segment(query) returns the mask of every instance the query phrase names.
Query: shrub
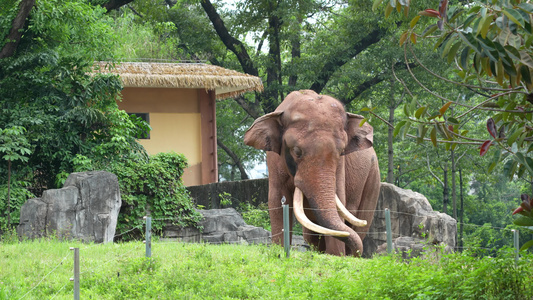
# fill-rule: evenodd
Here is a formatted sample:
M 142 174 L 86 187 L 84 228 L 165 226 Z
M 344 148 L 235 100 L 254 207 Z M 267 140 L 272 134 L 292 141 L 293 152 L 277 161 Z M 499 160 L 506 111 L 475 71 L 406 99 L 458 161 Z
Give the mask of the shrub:
M 117 226 L 117 234 L 129 232 L 119 238 L 123 239 L 139 238 L 140 230 L 130 230 L 134 228 L 140 229 L 144 223 L 143 217 L 149 214 L 152 218 L 152 229 L 154 234 L 160 233 L 164 225 L 171 222 L 176 225 L 197 227 L 202 217 L 195 209 L 192 201 L 184 185 L 181 177 L 187 165 L 187 161 L 183 154 L 171 153 L 160 153 L 146 158 L 139 155 L 131 155 L 128 159 L 103 166 L 103 169 L 117 175 L 120 187 L 122 203 Z M 87 171 L 102 165 L 100 162 L 96 162 L 84 156 L 78 155 L 75 162 L 78 171 Z

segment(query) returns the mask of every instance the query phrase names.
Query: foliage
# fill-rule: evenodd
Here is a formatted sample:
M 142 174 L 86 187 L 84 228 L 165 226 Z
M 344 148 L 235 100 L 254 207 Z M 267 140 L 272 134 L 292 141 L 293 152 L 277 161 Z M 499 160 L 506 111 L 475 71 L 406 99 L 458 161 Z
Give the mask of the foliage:
M 138 237 L 140 230 L 132 231 L 126 235 L 120 235 L 135 228 L 141 228 L 144 223 L 143 217 L 149 215 L 153 218 L 152 227 L 155 234 L 160 233 L 162 228 L 165 224 L 170 223 L 180 226 L 197 226 L 202 217 L 195 209 L 182 180 L 183 171 L 187 166 L 187 160 L 182 154 L 170 153 L 159 153 L 149 157 L 132 155 L 122 160 L 116 160 L 111 164 L 104 164 L 105 157 L 100 157 L 100 161 L 79 155 L 75 158 L 76 171 L 84 171 L 96 169 L 105 170 L 117 175 L 121 192 L 122 204 L 117 226 L 117 233 L 122 240 Z
M 27 164 L 30 169 L 28 179 L 38 195 L 42 189 L 57 187 L 56 174 L 72 172 L 72 158 L 77 154 L 89 154 L 95 149 L 101 152 L 102 144 L 115 145 L 119 142 L 130 144 L 121 148 L 128 152 L 139 147 L 130 133 L 124 129 L 131 122 L 124 113 L 118 111 L 116 101 L 117 95 L 122 85 L 116 76 L 90 74 L 94 61 L 110 57 L 113 34 L 105 20 L 105 9 L 89 5 L 86 1 L 62 1 L 51 0 L 38 2 L 39 9 L 33 9 L 15 55 L 0 60 L 0 127 L 9 128 L 15 126 L 21 126 L 25 128 L 24 138 L 30 143 L 32 151 Z M 7 165 L 0 163 L 0 169 L 5 169 Z M 105 155 L 112 157 L 109 150 Z
M 4 129 L 0 128 L 0 154 L 3 160 L 7 161 L 8 166 L 7 175 L 7 190 L 4 197 L 0 197 L 0 208 L 4 207 L 0 211 L 6 211 L 6 215 L 1 217 L 3 220 L 6 216 L 6 220 L 0 221 L 0 228 L 10 226 L 13 219 L 18 219 L 18 209 L 27 199 L 27 195 L 32 193 L 25 193 L 18 190 L 12 192 L 12 169 L 13 163 L 20 162 L 23 166 L 28 160 L 27 156 L 31 154 L 30 145 L 24 135 L 25 128 L 20 126 L 12 126 L 14 127 Z M 15 218 L 11 215 L 15 213 Z
M 464 141 L 480 146 L 480 155 L 486 155 L 492 146 L 499 146 L 493 153 L 489 173 L 499 161 L 504 164 L 504 172 L 511 179 L 516 175 L 520 177 L 533 176 L 533 160 L 529 157 L 533 142 L 531 93 L 533 89 L 531 74 L 533 62 L 530 44 L 533 40 L 530 17 L 533 13 L 533 5 L 519 1 L 495 1 L 488 3 L 474 2 L 467 5 L 461 2 L 449 7 L 448 0 L 441 0 L 437 10 L 428 8 L 412 19 L 408 30 L 403 33 L 400 42 L 416 61 L 417 58 L 410 49 L 420 38 L 434 39 L 433 46 L 448 63 L 455 66 L 456 76 L 448 77 L 439 76 L 423 66 L 425 70 L 444 82 L 456 85 L 475 92 L 478 96 L 466 98 L 459 96 L 456 101 L 432 92 L 433 96 L 443 100 L 439 106 L 428 106 L 415 97 L 405 107 L 407 118 L 397 128 L 404 127 L 406 132 L 411 125 L 418 129 L 417 138 L 422 139 L 428 136 L 435 146 L 439 136 L 449 149 Z M 483 139 L 473 138 L 462 127 L 469 122 L 486 125 L 489 136 L 485 135 Z M 409 3 L 394 0 L 387 4 L 384 15 L 389 16 L 394 8 L 409 10 Z M 425 28 L 417 28 L 418 21 L 426 17 L 437 17 L 437 23 Z M 381 0 L 376 0 L 374 7 L 380 6 Z
M 241 202 L 240 205 L 239 210 L 246 224 L 258 227 L 261 227 L 269 231 L 271 231 L 270 217 L 268 211 L 268 205 L 265 203 L 260 204 L 258 207 L 255 207 L 251 204 L 247 202 Z
M 231 181 L 239 179 L 244 179 L 242 175 L 235 176 L 241 172 L 240 164 L 242 168 L 249 170 L 257 163 L 263 161 L 265 156 L 263 151 L 260 151 L 252 147 L 247 147 L 243 146 L 242 139 L 246 130 L 250 127 L 254 120 L 232 99 L 228 99 L 217 102 L 217 139 L 224 145 L 224 149 L 219 145 L 218 150 L 219 176 L 224 179 Z M 229 155 L 232 154 L 243 161 L 237 161 Z
M 114 59 L 113 48 L 118 37 L 112 30 L 112 21 L 106 14 L 106 9 L 85 0 L 48 0 L 37 2 L 36 7 L 32 10 L 17 50 L 14 55 L 0 60 L 0 128 L 7 128 L 1 133 L 0 153 L 12 161 L 0 160 L 0 207 L 6 212 L 5 194 L 12 194 L 10 207 L 14 222 L 18 221 L 19 208 L 32 194 L 30 190 L 39 196 L 43 189 L 61 187 L 70 172 L 76 170 L 81 171 L 98 169 L 113 170 L 121 167 L 135 170 L 134 162 L 146 160 L 146 153 L 135 138 L 149 127 L 146 123 L 119 110 L 116 102 L 122 86 L 118 76 L 91 73 L 94 61 Z M 2 10 L 0 29 L 2 42 L 11 27 L 11 23 L 17 11 L 19 1 L 10 1 L 10 10 Z M 6 143 L 5 130 L 11 129 L 18 129 L 16 138 Z M 13 188 L 9 190 L 9 169 L 13 160 Z M 179 163 L 159 158 L 160 164 L 175 165 Z M 172 195 L 166 198 L 156 198 L 164 206 L 167 200 L 178 196 Z M 169 180 L 167 186 L 179 181 L 179 176 Z M 168 171 L 164 176 L 177 175 L 180 171 Z M 171 207 L 161 210 L 166 213 Z M 2 224 L 6 221 L 2 215 Z M 152 163 L 151 168 L 158 168 Z
M 114 23 L 111 24 L 117 36 L 113 50 L 117 60 L 133 61 L 140 60 L 160 60 L 167 61 L 178 60 L 182 58 L 182 54 L 178 47 L 179 39 L 174 38 L 177 33 L 177 28 L 173 22 L 159 22 L 152 20 L 141 22 L 136 21 L 132 12 L 127 10 L 119 13 L 115 13 L 113 17 Z
M 521 215 L 513 221 L 515 225 L 521 226 L 523 229 L 530 233 L 533 233 L 533 213 L 532 209 L 533 205 L 533 198 L 531 198 L 526 194 L 522 194 L 521 197 L 522 202 L 518 208 L 512 213 Z M 533 239 L 525 243 L 520 249 L 523 250 L 533 247 Z
M 439 254 L 439 260 L 433 257 L 404 260 L 396 256 L 378 256 L 371 259 L 358 259 L 350 257 L 338 257 L 310 252 L 292 251 L 290 259 L 286 259 L 282 248 L 278 246 L 255 245 L 251 246 L 168 243 L 152 243 L 152 259 L 140 258 L 144 253 L 144 244 L 137 242 L 94 245 L 60 242 L 51 239 L 13 244 L 3 244 L 0 248 L 0 268 L 5 271 L 0 274 L 0 299 L 18 299 L 24 296 L 28 299 L 59 298 L 72 297 L 72 285 L 68 281 L 72 274 L 73 260 L 69 247 L 79 247 L 82 264 L 81 284 L 81 297 L 86 298 L 111 299 L 154 298 L 169 299 L 188 298 L 192 299 L 242 299 L 257 298 L 280 299 L 292 298 L 301 299 L 481 299 L 530 299 L 533 295 L 533 289 L 528 279 L 533 275 L 531 267 L 533 256 L 524 254 L 516 265 L 513 252 L 502 251 L 495 257 L 476 258 L 468 253 L 444 255 Z

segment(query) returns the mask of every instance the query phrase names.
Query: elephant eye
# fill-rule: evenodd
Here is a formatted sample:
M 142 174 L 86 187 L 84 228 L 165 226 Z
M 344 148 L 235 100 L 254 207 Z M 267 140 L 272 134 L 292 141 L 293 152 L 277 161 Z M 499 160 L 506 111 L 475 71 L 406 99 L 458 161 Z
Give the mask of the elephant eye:
M 298 147 L 293 147 L 293 149 L 292 149 L 294 154 L 297 158 L 301 158 L 302 154 L 303 154 L 301 149 Z

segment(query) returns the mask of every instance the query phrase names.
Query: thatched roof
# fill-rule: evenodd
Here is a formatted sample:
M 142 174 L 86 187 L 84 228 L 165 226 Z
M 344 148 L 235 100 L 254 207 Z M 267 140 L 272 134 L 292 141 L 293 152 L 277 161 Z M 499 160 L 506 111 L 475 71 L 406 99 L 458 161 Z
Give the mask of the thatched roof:
M 94 68 L 96 73 L 106 73 L 119 74 L 125 88 L 126 87 L 149 87 L 172 88 L 204 88 L 207 90 L 215 90 L 217 100 L 237 96 L 249 91 L 262 91 L 263 87 L 262 80 L 258 77 L 227 69 L 217 66 L 200 63 L 169 63 L 125 62 L 116 64 L 114 69 L 109 67 L 109 63 L 103 62 L 98 62 Z

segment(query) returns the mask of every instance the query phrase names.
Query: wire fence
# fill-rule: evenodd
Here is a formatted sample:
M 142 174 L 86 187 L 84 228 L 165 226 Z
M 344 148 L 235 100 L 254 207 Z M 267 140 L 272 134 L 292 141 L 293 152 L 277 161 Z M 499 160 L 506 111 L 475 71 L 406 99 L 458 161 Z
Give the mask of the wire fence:
M 83 272 L 78 275 L 85 275 L 94 272 L 97 268 L 101 268 L 112 262 L 117 261 L 129 256 L 133 252 L 141 251 L 144 244 L 147 248 L 145 256 L 149 257 L 148 252 L 148 244 L 151 248 L 151 241 L 144 241 L 145 244 L 138 242 L 134 248 L 111 257 L 104 261 L 100 261 L 96 264 L 92 265 L 81 259 Z M 518 248 L 518 231 L 510 228 L 494 227 L 486 224 L 484 225 L 462 223 L 463 227 L 471 228 L 470 231 L 475 233 L 481 229 L 488 231 L 495 230 L 500 231 L 502 238 L 506 238 L 511 237 L 511 244 L 505 245 L 508 246 Z M 19 299 L 24 299 L 43 283 L 49 276 L 55 272 L 69 259 L 74 258 L 70 248 L 67 253 L 45 274 Z M 372 225 L 366 235 L 385 235 L 389 234 L 392 239 L 404 237 L 413 237 L 413 234 L 405 235 L 387 226 L 386 230 L 372 230 Z M 473 243 L 468 243 L 464 246 L 454 245 L 454 249 L 461 251 L 466 249 L 480 251 L 493 251 L 494 247 Z M 411 218 L 441 218 L 440 214 L 430 215 L 423 215 L 394 211 L 390 211 L 391 214 Z M 215 245 L 220 244 L 243 244 L 243 240 L 231 241 L 208 241 L 202 238 L 202 233 L 197 234 L 198 241 Z M 115 239 L 136 230 L 141 230 L 146 227 L 146 223 L 138 225 L 114 235 Z M 246 244 L 254 244 L 265 243 L 265 237 L 246 238 Z M 56 291 L 50 299 L 56 298 L 71 282 L 72 278 L 66 279 L 64 284 Z M 102 244 L 88 244 L 80 249 L 81 253 L 85 253 L 88 251 L 102 246 Z M 157 221 L 170 222 L 177 220 L 173 218 L 156 218 L 152 219 L 148 217 L 146 221 Z M 272 240 L 283 236 L 283 232 L 279 232 L 270 234 L 267 243 L 271 243 Z M 374 210 L 374 222 L 379 213 L 385 214 L 387 210 Z M 164 243 L 183 243 L 181 239 L 165 240 Z M 151 233 L 145 232 L 145 237 L 150 237 Z M 267 212 L 274 209 L 264 209 L 260 211 Z M 418 233 L 423 232 L 424 228 L 421 227 Z M 290 231 L 293 235 L 300 232 Z M 310 235 L 317 235 L 319 234 L 307 233 Z M 283 208 L 274 208 L 275 211 Z M 76 297 L 76 290 L 74 294 Z M 462 224 L 456 223 L 458 225 Z

